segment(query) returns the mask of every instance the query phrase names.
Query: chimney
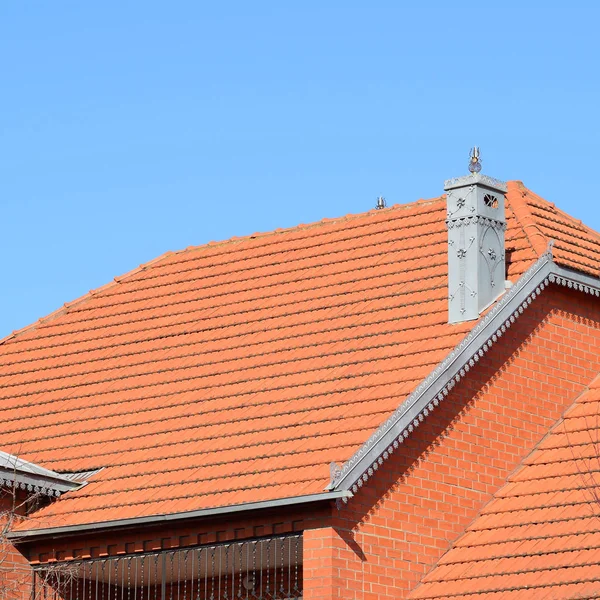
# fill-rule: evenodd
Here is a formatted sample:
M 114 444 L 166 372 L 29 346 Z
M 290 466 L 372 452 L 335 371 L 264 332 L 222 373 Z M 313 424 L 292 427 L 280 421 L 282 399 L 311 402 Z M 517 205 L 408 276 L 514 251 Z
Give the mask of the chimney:
M 445 181 L 444 189 L 447 193 L 448 261 L 449 323 L 457 323 L 475 319 L 503 293 L 505 288 L 505 249 L 504 232 L 506 228 L 505 211 L 505 195 L 507 188 L 505 183 L 484 175 L 480 174 L 479 150 L 476 146 L 472 151 L 469 165 L 470 175 Z

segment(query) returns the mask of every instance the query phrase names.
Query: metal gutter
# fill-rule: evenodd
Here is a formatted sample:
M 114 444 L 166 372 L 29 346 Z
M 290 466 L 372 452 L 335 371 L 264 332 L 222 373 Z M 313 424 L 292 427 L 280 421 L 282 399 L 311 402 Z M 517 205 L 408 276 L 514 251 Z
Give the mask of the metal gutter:
M 450 353 L 359 449 L 336 474 L 328 488 L 334 490 L 352 490 L 355 494 L 382 464 L 443 400 L 451 390 L 501 337 L 538 296 L 552 283 L 600 297 L 600 279 L 581 272 L 568 269 L 554 263 L 551 251 L 552 242 L 547 250 L 501 299 L 483 319 Z
M 8 539 L 18 543 L 33 540 L 62 537 L 83 533 L 87 533 L 165 523 L 169 523 L 193 519 L 277 508 L 306 504 L 311 504 L 352 497 L 352 493 L 347 490 L 337 490 L 337 491 L 258 502 L 190 511 L 181 513 L 158 515 L 100 522 L 96 523 L 11 532 L 7 534 Z

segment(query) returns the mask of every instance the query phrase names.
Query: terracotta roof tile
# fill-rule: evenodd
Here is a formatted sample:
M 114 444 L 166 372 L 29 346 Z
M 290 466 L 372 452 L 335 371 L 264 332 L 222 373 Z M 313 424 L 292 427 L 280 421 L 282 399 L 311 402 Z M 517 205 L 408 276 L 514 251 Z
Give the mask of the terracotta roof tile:
M 83 489 L 66 495 L 39 513 L 39 526 L 65 525 L 192 510 L 322 492 L 329 481 L 329 462 L 344 463 L 466 334 L 474 324 L 447 325 L 445 197 L 207 245 L 166 254 L 71 303 L 0 343 L 0 397 L 2 401 L 3 449 L 57 471 L 101 469 Z M 597 274 L 600 242 L 594 233 L 516 183 L 510 183 L 507 201 L 508 277 L 515 282 L 545 248 L 550 237 L 556 240 L 556 260 Z M 522 530 L 529 521 L 515 514 L 512 531 Z M 570 491 L 548 487 L 547 493 L 567 498 Z M 559 446 L 547 451 L 559 462 L 564 454 Z M 582 243 L 572 244 L 574 231 Z M 544 510 L 534 503 L 527 510 Z
M 523 227 L 535 251 L 539 255 L 544 251 L 546 242 L 553 239 L 556 243 L 554 253 L 556 262 L 565 266 L 597 276 L 600 275 L 600 266 L 598 262 L 598 254 L 600 250 L 600 234 L 582 224 L 579 220 L 575 219 L 538 196 L 526 188 L 519 182 L 509 182 L 509 193 L 511 197 L 511 205 Z
M 597 443 L 600 438 L 600 380 L 597 379 L 566 414 L 564 418 L 538 446 L 486 507 L 481 514 L 410 597 L 415 598 L 479 598 L 483 600 L 509 595 L 558 599 L 599 597 L 600 593 L 600 576 L 597 569 L 600 558 L 600 497 L 597 493 L 600 481 L 600 464 L 597 457 Z M 583 421 L 577 416 L 584 405 L 593 416 Z M 578 436 L 573 438 L 565 432 L 576 430 L 572 427 L 577 420 Z

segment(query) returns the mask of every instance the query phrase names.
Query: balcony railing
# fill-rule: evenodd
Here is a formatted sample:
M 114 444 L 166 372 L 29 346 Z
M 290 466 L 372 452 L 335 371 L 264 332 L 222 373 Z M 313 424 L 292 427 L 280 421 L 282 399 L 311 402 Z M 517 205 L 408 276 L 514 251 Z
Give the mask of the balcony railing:
M 128 555 L 60 562 L 37 567 L 34 573 L 33 600 L 240 600 L 244 599 L 261 600 L 300 599 L 302 595 L 302 535 L 288 535 L 283 536 L 171 550 L 165 550 Z

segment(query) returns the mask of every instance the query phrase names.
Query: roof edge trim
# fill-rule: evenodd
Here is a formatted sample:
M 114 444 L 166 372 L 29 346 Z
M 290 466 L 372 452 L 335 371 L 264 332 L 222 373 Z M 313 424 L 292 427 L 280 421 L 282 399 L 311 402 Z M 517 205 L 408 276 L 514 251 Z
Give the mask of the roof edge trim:
M 331 490 L 351 490 L 354 494 L 399 446 L 424 420 L 432 412 L 454 387 L 541 293 L 551 282 L 600 297 L 600 279 L 560 266 L 553 262 L 552 251 L 553 242 L 550 242 L 546 251 L 502 298 L 484 318 L 450 353 L 357 451 L 339 471 L 327 488 Z
M 8 539 L 15 543 L 24 542 L 35 539 L 63 537 L 80 533 L 132 527 L 143 525 L 166 523 L 183 520 L 273 508 L 343 499 L 347 499 L 353 495 L 349 490 L 337 490 L 316 494 L 283 498 L 272 500 L 198 510 L 172 514 L 166 514 L 109 521 L 87 524 L 19 531 L 14 531 L 7 534 Z
M 58 479 L 47 478 L 39 475 L 31 475 L 23 473 L 12 473 L 0 468 L 0 486 L 22 490 L 30 493 L 41 494 L 52 497 L 58 497 L 64 493 L 81 487 L 81 483 L 66 481 Z
M 56 472 L 0 450 L 0 486 L 3 486 L 32 493 L 40 493 L 45 495 L 58 497 L 63 493 L 81 487 L 81 482 L 71 481 Z

